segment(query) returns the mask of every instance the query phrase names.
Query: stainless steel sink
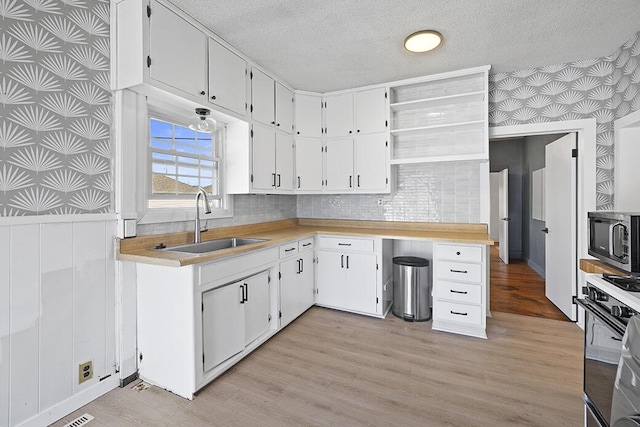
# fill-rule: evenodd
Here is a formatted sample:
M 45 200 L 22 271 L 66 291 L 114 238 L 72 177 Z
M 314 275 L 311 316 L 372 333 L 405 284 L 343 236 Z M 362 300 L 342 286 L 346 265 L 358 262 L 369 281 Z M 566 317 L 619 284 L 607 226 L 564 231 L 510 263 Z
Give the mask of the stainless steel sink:
M 238 247 L 267 241 L 269 239 L 247 238 L 234 238 L 222 238 L 198 243 L 186 244 L 163 248 L 159 248 L 158 250 L 173 252 L 189 253 L 200 254 Z

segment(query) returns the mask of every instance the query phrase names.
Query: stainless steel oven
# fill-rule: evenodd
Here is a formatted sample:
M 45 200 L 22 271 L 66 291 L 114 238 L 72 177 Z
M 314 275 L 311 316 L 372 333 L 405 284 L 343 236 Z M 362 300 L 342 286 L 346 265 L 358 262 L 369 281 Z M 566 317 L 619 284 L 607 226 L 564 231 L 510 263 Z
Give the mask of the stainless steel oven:
M 587 426 L 606 427 L 610 426 L 612 407 L 612 399 L 618 366 L 622 350 L 622 341 L 628 320 L 636 312 L 589 282 L 583 290 L 585 297 L 576 301 L 585 309 L 584 377 L 584 398 L 587 409 Z

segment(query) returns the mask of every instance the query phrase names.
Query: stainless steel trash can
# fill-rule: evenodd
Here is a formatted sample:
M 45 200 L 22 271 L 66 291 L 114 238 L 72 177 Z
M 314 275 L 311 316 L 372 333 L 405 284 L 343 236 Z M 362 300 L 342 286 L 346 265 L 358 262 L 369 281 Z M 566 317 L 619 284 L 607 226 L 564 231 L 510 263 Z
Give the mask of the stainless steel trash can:
M 408 256 L 393 257 L 393 300 L 392 313 L 396 316 L 408 321 L 425 321 L 430 320 L 431 316 L 430 298 L 431 290 L 431 284 L 429 278 L 429 260 L 423 258 Z

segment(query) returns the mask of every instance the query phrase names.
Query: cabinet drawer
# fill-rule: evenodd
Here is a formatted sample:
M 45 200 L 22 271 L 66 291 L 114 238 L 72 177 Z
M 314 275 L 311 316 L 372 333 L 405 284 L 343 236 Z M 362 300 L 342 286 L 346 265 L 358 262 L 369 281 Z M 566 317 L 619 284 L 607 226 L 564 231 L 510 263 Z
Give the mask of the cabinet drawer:
M 466 262 L 473 262 L 482 263 L 482 247 L 480 246 L 459 245 L 441 244 L 437 244 L 436 259 L 451 260 Z
M 435 284 L 435 294 L 436 298 L 443 299 L 465 303 L 476 304 L 481 304 L 482 300 L 481 285 L 451 282 L 445 281 L 437 281 Z
M 463 304 L 444 301 L 440 300 L 436 300 L 434 303 L 434 318 L 436 315 L 438 319 L 446 321 L 475 325 L 481 325 L 483 312 L 481 306 Z
M 318 237 L 318 245 L 320 249 L 367 252 L 374 252 L 374 243 L 373 239 L 359 239 L 349 238 L 327 237 Z
M 436 277 L 442 279 L 461 281 L 477 283 L 482 283 L 482 266 L 479 264 L 473 264 L 454 262 L 436 260 Z
M 286 244 L 279 247 L 279 257 L 282 258 L 288 257 L 294 255 L 298 253 L 298 243 L 299 242 L 295 241 Z
M 304 239 L 298 241 L 298 251 L 301 252 L 307 250 L 312 250 L 314 246 L 314 240 L 313 236 L 308 238 Z

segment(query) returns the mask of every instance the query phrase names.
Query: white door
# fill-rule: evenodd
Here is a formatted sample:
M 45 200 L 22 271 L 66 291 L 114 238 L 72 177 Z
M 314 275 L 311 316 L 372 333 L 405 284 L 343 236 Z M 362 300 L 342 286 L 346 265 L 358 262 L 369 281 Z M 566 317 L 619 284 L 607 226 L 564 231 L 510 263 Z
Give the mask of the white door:
M 387 151 L 388 153 L 386 134 L 374 134 L 356 137 L 355 141 L 355 171 L 354 186 L 356 190 L 386 190 L 388 179 L 387 172 Z
M 326 189 L 332 191 L 338 190 L 341 191 L 352 190 L 354 185 L 353 166 L 353 139 L 334 139 L 326 140 L 325 164 L 326 168 L 325 173 L 326 185 Z
M 276 135 L 276 190 L 289 191 L 293 190 L 294 160 L 293 135 L 277 132 Z
M 499 257 L 505 264 L 509 264 L 509 224 L 508 209 L 509 205 L 508 196 L 508 169 L 504 169 L 498 173 L 500 174 L 498 188 L 498 208 L 500 221 L 499 228 Z
M 386 114 L 387 110 L 386 101 L 386 88 L 378 88 L 354 93 L 355 129 L 356 134 L 362 134 L 382 132 L 386 131 L 387 123 Z
M 271 125 L 275 124 L 275 103 L 274 80 L 257 69 L 253 69 L 251 79 L 252 96 L 251 97 L 252 101 L 251 110 L 252 118 L 264 124 Z
M 302 313 L 314 304 L 314 254 L 311 250 L 301 254 L 300 261 L 301 262 L 300 269 L 301 269 L 298 280 L 299 292 L 299 299 L 298 303 L 299 313 Z
M 248 344 L 266 332 L 270 326 L 270 288 L 269 283 L 268 274 L 266 271 L 245 279 L 242 283 L 245 289 L 245 343 Z
M 209 102 L 243 115 L 245 114 L 246 102 L 246 62 L 241 58 L 230 51 L 211 38 L 208 42 L 209 48 Z
M 202 293 L 203 310 L 202 315 L 204 366 L 205 372 L 232 356 L 245 349 L 245 309 L 242 287 L 242 283 L 237 282 L 232 284 Z
M 276 94 L 275 92 L 276 101 L 275 120 L 277 128 L 290 134 L 293 132 L 293 92 L 284 86 L 277 82 L 276 81 L 275 86 Z
M 575 307 L 571 299 L 576 293 L 576 236 L 575 232 L 576 222 L 576 162 L 572 155 L 572 149 L 576 147 L 576 133 L 570 133 L 545 146 L 545 210 L 546 228 L 545 261 L 546 283 L 545 294 L 564 314 L 572 320 L 576 320 Z
M 297 190 L 314 190 L 318 191 L 322 190 L 323 170 L 322 140 L 318 138 L 305 138 L 297 137 L 295 144 L 295 154 L 296 182 L 294 183 Z
M 344 307 L 345 303 L 345 255 L 339 252 L 325 251 L 318 251 L 317 260 L 317 282 L 316 286 L 317 290 L 316 299 L 316 304 L 337 307 Z
M 325 119 L 326 137 L 342 137 L 354 134 L 353 127 L 354 123 L 353 110 L 353 96 L 350 92 L 345 94 L 336 95 L 325 97 Z
M 346 278 L 345 287 L 346 297 L 345 306 L 347 309 L 366 313 L 376 313 L 377 305 L 376 255 L 372 254 L 361 254 L 351 253 L 345 255 L 345 264 Z
M 300 299 L 299 266 L 300 266 L 299 259 L 291 259 L 280 264 L 280 326 L 283 327 L 285 326 L 298 316 L 299 312 Z
M 276 161 L 276 135 L 273 129 L 258 125 L 253 125 L 252 150 L 252 162 L 253 180 L 252 189 L 271 190 L 277 185 L 275 169 Z
M 192 96 L 206 97 L 206 67 L 207 37 L 195 27 L 158 2 L 153 2 L 150 20 L 150 34 L 149 38 L 151 62 L 149 68 L 149 74 L 151 78 L 183 91 Z
M 305 137 L 322 137 L 322 112 L 321 108 L 322 104 L 322 98 L 316 95 L 296 94 L 295 97 L 295 126 L 296 134 Z

